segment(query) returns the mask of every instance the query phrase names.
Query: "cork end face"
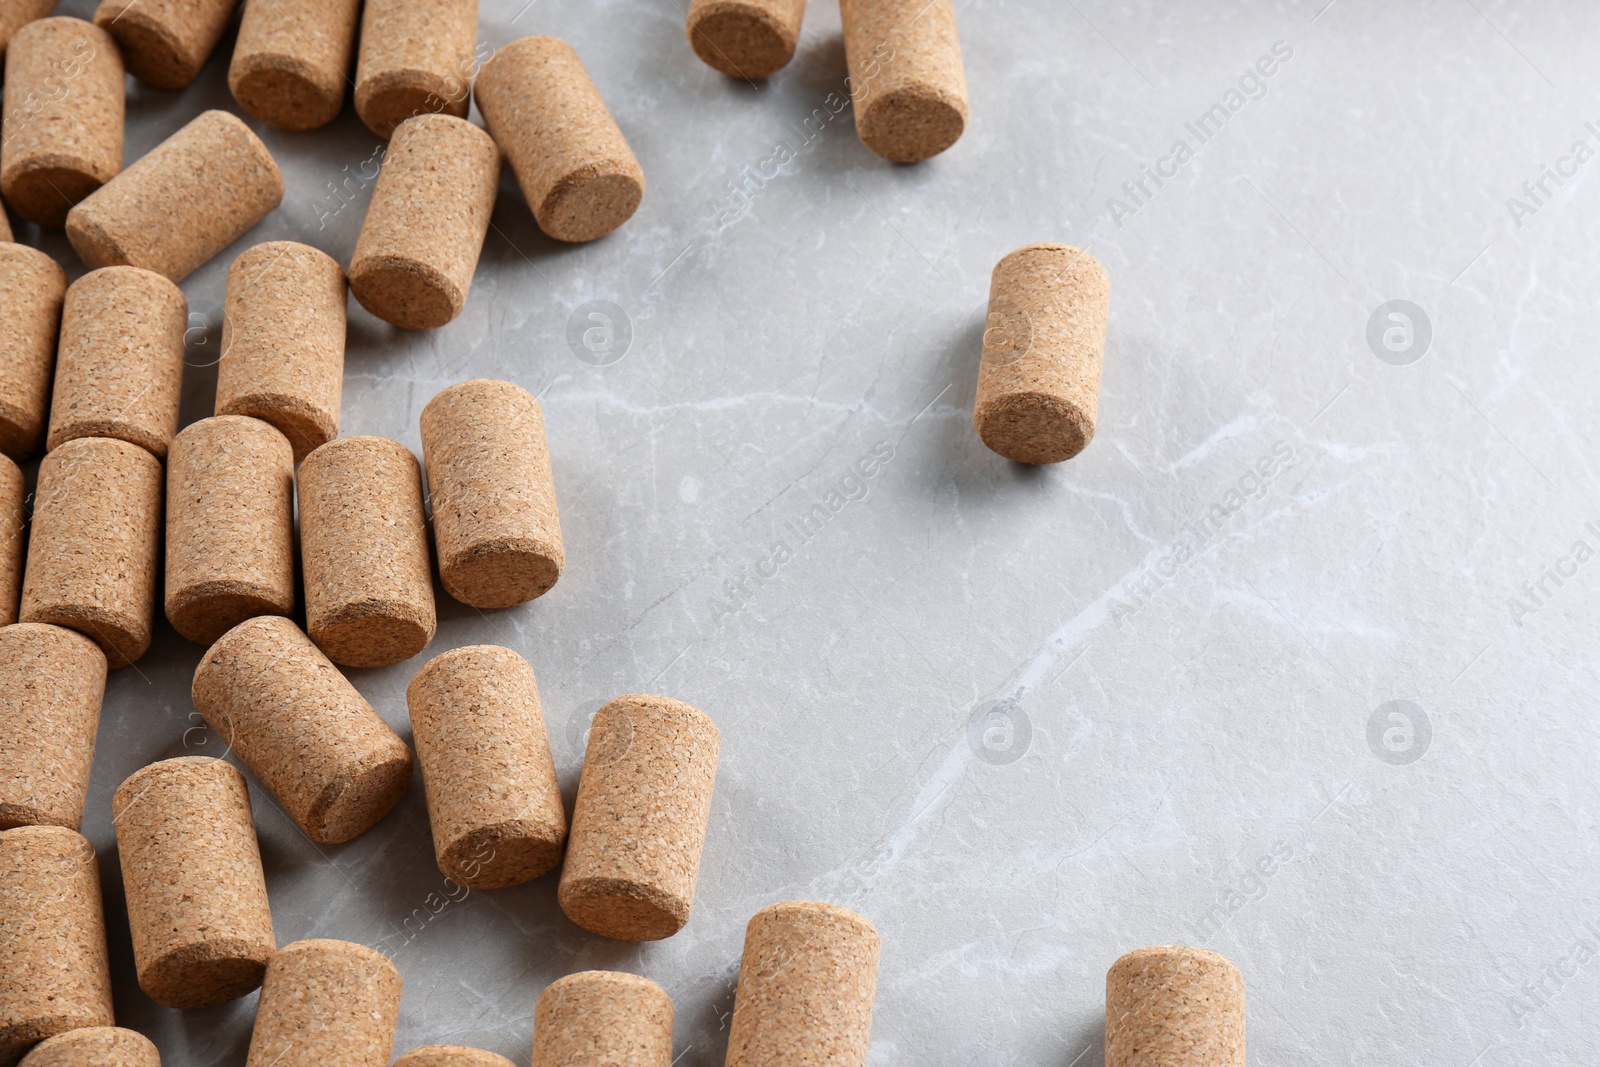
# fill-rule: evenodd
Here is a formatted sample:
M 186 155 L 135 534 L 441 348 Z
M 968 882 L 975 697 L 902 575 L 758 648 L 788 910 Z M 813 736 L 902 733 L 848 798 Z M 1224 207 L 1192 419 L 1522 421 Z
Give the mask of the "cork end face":
M 354 774 L 340 777 L 325 790 L 314 806 L 303 829 L 315 841 L 326 844 L 339 844 L 353 839 L 368 830 L 392 810 L 409 786 L 412 770 L 411 752 L 396 738 L 394 752 Z
M 723 0 L 719 2 L 696 4 L 689 15 L 688 38 L 697 56 L 709 66 L 728 76 L 752 80 L 768 77 L 789 63 L 795 51 L 799 36 L 775 21 L 766 7 L 760 4 Z
M 469 110 L 470 92 L 464 81 L 442 79 L 432 72 L 401 70 L 359 82 L 355 94 L 355 107 L 359 117 L 374 133 L 385 139 L 392 137 L 395 128 L 406 120 L 419 115 L 442 114 L 465 119 Z
M 95 1026 L 62 1033 L 36 1046 L 22 1061 L 22 1067 L 161 1067 L 158 1049 L 149 1039 L 135 1031 L 111 1026 Z
M 923 87 L 910 87 L 880 96 L 857 115 L 858 133 L 863 143 L 874 153 L 893 162 L 916 163 L 941 153 L 956 143 L 964 131 L 968 115 L 966 101 Z
M 244 111 L 274 127 L 292 131 L 304 131 L 322 127 L 336 118 L 343 104 L 343 82 L 331 86 L 318 78 L 308 65 L 292 56 L 260 54 L 244 57 L 237 54 L 229 72 L 229 87 L 235 99 Z
M 630 941 L 656 941 L 672 936 L 686 924 L 690 916 L 691 902 L 667 895 L 649 886 L 619 879 L 597 878 L 562 879 L 558 894 L 559 903 L 570 920 L 590 932 L 614 939 Z
M 550 872 L 561 862 L 565 844 L 565 826 L 544 826 L 532 820 L 517 820 L 513 822 L 483 828 L 466 835 L 449 845 L 437 858 L 441 871 L 459 884 L 474 889 L 496 889 L 522 884 Z
M 437 328 L 455 319 L 464 308 L 467 294 L 450 279 L 431 265 L 397 256 L 375 256 L 352 264 L 349 279 L 350 289 L 362 306 L 380 319 L 405 329 L 420 330 Z
M 94 23 L 112 36 L 120 47 L 126 71 L 145 84 L 158 89 L 176 90 L 186 88 L 197 76 L 205 58 L 192 55 L 158 20 L 143 13 L 136 6 L 138 0 L 125 3 L 102 4 L 95 14 Z
M 560 553 L 551 551 L 549 546 L 519 540 L 494 542 L 477 546 L 448 562 L 442 562 L 440 568 L 442 584 L 451 596 L 464 604 L 483 609 L 509 608 L 532 600 L 549 591 L 560 578 L 564 561 Z
M 110 266 L 131 265 L 131 259 L 120 243 L 102 225 L 93 213 L 95 197 L 91 195 L 70 210 L 65 221 L 66 235 L 75 252 L 88 268 L 95 270 Z
M 358 668 L 383 667 L 404 661 L 422 651 L 433 639 L 437 621 L 431 612 L 424 613 L 405 604 L 389 602 L 357 604 L 318 622 L 307 633 L 330 660 L 342 666 Z
M 45 425 L 42 419 L 25 412 L 13 405 L 0 400 L 0 453 L 17 462 L 29 459 L 37 450 L 44 433 Z
M 84 1028 L 108 1026 L 115 1020 L 80 1013 L 61 1013 L 16 1021 L 0 1027 L 0 1067 L 13 1067 L 35 1046 L 41 1041 Z
M 595 240 L 612 232 L 634 214 L 642 199 L 644 188 L 643 176 L 635 167 L 615 166 L 570 175 L 558 182 L 535 211 L 536 219 L 543 231 L 554 239 L 571 243 L 580 243 Z
M 151 642 L 151 628 L 147 620 L 135 619 L 92 606 L 91 605 L 30 605 L 19 620 L 26 623 L 45 623 L 77 631 L 95 642 L 105 654 L 108 668 L 113 669 L 128 666 L 142 656 Z
M 63 229 L 71 209 L 103 185 L 113 175 L 101 175 L 86 161 L 54 155 L 7 169 L 2 190 L 7 202 L 20 216 L 45 228 Z
M 1061 462 L 1080 453 L 1093 437 L 1094 423 L 1079 407 L 1059 397 L 1042 393 L 1008 393 L 976 407 L 974 414 L 974 426 L 983 443 L 999 455 L 1020 463 L 1037 465 Z
M 224 634 L 247 619 L 265 615 L 288 616 L 294 608 L 292 589 L 288 595 L 248 583 L 233 581 L 215 581 L 203 583 L 168 594 L 165 604 L 166 617 L 180 635 L 193 642 L 209 646 Z
M 171 1008 L 190 1009 L 215 1006 L 238 998 L 260 987 L 268 962 L 277 946 L 227 938 L 183 947 L 159 958 L 140 970 L 138 978 L 141 989 L 156 1002 Z

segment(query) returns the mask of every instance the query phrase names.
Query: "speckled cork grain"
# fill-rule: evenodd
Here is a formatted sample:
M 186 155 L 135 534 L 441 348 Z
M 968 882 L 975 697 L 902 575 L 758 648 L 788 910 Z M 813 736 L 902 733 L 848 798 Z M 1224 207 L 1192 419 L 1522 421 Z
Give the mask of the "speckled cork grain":
M 26 483 L 20 468 L 8 458 L 0 454 L 0 626 L 7 626 L 18 621 L 24 561 L 26 510 Z
M 670 997 L 658 985 L 644 978 L 622 972 L 588 971 L 569 975 L 551 984 L 538 998 L 535 1013 L 532 1067 L 590 1067 L 595 1064 L 622 1067 L 668 1067 L 673 1061 L 673 1007 Z
M 19 461 L 35 452 L 44 437 L 62 306 L 67 286 L 66 274 L 50 255 L 26 246 L 7 242 L 0 244 L 0 452 Z
M 1246 1067 L 1245 987 L 1243 977 L 1231 962 L 1216 953 L 1182 946 L 1162 946 L 1135 950 L 1117 959 L 1106 977 L 1105 1067 Z
M 500 1055 L 480 1049 L 462 1046 L 432 1045 L 417 1047 L 405 1053 L 396 1060 L 393 1067 L 514 1067 L 512 1061 Z
M 59 1035 L 37 1045 L 21 1062 L 21 1067 L 161 1067 L 159 1052 L 152 1042 L 136 1031 L 114 1027 L 89 1027 Z
M 5 4 L 0 4 L 0 58 L 4 57 L 8 50 L 9 42 L 19 29 L 32 21 L 46 17 L 56 5 L 57 0 L 7 0 Z
M 21 825 L 46 824 L 79 829 L 88 791 L 94 747 L 102 706 L 107 669 L 105 655 L 91 640 L 73 631 L 37 623 L 0 627 L 0 831 Z
M 181 89 L 192 83 L 220 39 L 237 4 L 237 0 L 102 0 L 94 16 L 95 24 L 107 29 L 120 45 L 129 73 L 144 83 L 159 89 Z
M 363 122 L 381 137 L 390 137 L 399 124 L 417 115 L 438 114 L 465 118 L 469 110 L 479 0 L 366 0 L 362 19 L 360 48 L 354 92 L 355 107 Z
M 401 975 L 385 956 L 369 948 L 348 942 L 316 939 L 296 942 L 283 948 L 269 964 L 256 1016 L 246 1067 L 388 1067 L 397 1024 L 402 985 Z
M 290 130 L 310 130 L 330 123 L 341 110 L 350 69 L 352 48 L 359 15 L 360 0 L 258 0 L 247 2 L 229 68 L 228 83 L 234 97 L 244 111 L 274 126 Z
M 875 153 L 894 162 L 914 163 L 936 155 L 951 147 L 964 132 L 970 113 L 956 21 L 951 0 L 841 0 L 841 17 L 857 131 L 863 143 Z
M 792 59 L 797 45 L 807 0 L 692 0 L 687 17 L 687 36 L 696 54 L 709 66 L 729 76 L 753 80 L 764 78 L 782 68 Z

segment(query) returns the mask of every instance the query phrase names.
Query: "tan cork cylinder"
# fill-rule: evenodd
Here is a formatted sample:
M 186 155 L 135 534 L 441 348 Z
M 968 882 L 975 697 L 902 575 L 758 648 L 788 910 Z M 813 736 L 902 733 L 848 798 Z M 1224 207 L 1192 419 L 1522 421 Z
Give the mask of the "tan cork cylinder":
M 67 286 L 66 274 L 50 255 L 20 244 L 0 242 L 0 452 L 18 461 L 35 453 L 45 434 L 61 311 Z
M 1230 961 L 1213 952 L 1181 946 L 1159 946 L 1132 951 L 1119 958 L 1107 972 L 1104 1061 L 1107 1067 L 1246 1067 L 1245 987 L 1243 977 Z
M 161 89 L 181 89 L 191 84 L 222 37 L 238 0 L 102 0 L 94 15 L 94 23 L 109 31 L 121 48 L 128 72 L 145 84 Z
M 242 109 L 271 125 L 288 130 L 310 130 L 331 122 L 341 110 L 351 66 L 354 39 L 359 16 L 360 0 L 247 0 L 228 74 L 229 89 Z
M 393 1067 L 514 1067 L 512 1061 L 500 1055 L 484 1050 L 462 1046 L 435 1045 L 417 1047 L 405 1053 L 395 1061 Z
M 692 0 L 687 17 L 687 32 L 690 44 L 700 59 L 713 68 L 732 77 L 754 80 L 767 77 L 791 61 L 797 46 L 807 0 Z
M 70 208 L 115 176 L 122 168 L 124 120 L 124 68 L 119 50 L 107 32 L 81 19 L 61 17 L 37 20 L 23 27 L 10 42 L 5 67 L 3 150 L 0 154 L 0 191 L 17 214 L 42 226 L 61 229 Z
M 185 357 L 184 340 L 189 307 L 181 290 L 164 275 L 134 267 L 121 266 L 98 269 L 80 278 L 67 291 L 63 309 L 47 446 L 52 451 L 69 440 L 87 437 L 113 438 L 136 444 L 162 459 L 178 427 Z
M 295 606 L 295 562 L 293 536 L 293 453 L 286 438 L 266 422 L 241 416 L 217 416 L 191 424 L 174 439 L 169 457 L 166 536 L 165 613 L 175 629 L 189 640 L 208 645 L 237 624 L 256 615 L 288 615 Z
M 627 695 L 612 701 L 594 714 L 557 897 L 564 911 L 578 925 L 600 935 L 631 941 L 658 940 L 676 933 L 689 919 L 709 815 L 721 735 L 710 718 L 693 706 L 661 696 Z
M 536 1001 L 532 1067 L 589 1067 L 602 1064 L 620 1067 L 668 1067 L 673 1061 L 673 1005 L 667 993 L 652 981 L 628 973 L 604 971 L 588 971 L 569 975 L 548 986 Z
M 192 689 L 193 701 L 207 723 L 234 751 L 309 838 L 320 843 L 340 843 L 357 837 L 389 812 L 407 788 L 411 774 L 411 752 L 353 686 L 292 621 L 278 616 L 260 616 L 240 624 L 212 645 L 197 668 Z
M 242 120 L 226 112 L 214 110 L 202 113 L 71 210 L 66 221 L 67 238 L 89 268 L 125 264 L 150 269 L 179 282 L 250 229 L 279 204 L 285 192 L 282 177 L 267 148 Z
M 610 233 L 635 213 L 645 190 L 645 177 L 628 143 L 575 51 L 563 40 L 546 36 L 525 37 L 499 49 L 480 71 L 475 88 L 476 100 L 489 130 L 500 144 L 541 229 L 552 238 L 567 242 L 591 241 Z
M 971 115 L 952 0 L 841 0 L 841 16 L 849 77 L 858 134 L 869 150 L 893 162 L 914 163 L 941 153 L 959 140 Z
M 1109 302 L 1109 278 L 1102 265 L 1086 251 L 1059 244 L 1034 244 L 1009 253 L 993 271 L 973 420 L 978 436 L 992 451 L 1020 463 L 1038 464 L 1060 462 L 1078 454 L 1091 441 L 1096 425 Z
M 9 218 L 3 203 L 0 203 L 0 243 L 11 242 L 15 239 L 10 225 Z
M 138 446 L 106 438 L 79 438 L 51 452 L 41 463 L 19 615 L 23 622 L 48 623 L 76 630 L 100 644 L 111 668 L 126 666 L 144 654 L 151 640 L 162 519 L 163 473 L 160 461 Z
M 520 884 L 551 871 L 560 861 L 566 838 L 566 819 L 534 673 L 527 661 L 509 649 L 491 646 L 467 646 L 439 655 L 417 672 L 407 688 L 407 700 L 440 870 L 460 885 L 487 890 Z
M 276 945 L 247 785 L 242 774 L 221 759 L 181 757 L 151 764 L 127 778 L 113 795 L 112 809 L 140 989 L 158 1003 L 175 1008 L 204 1008 L 238 998 L 258 987 Z
M 389 138 L 402 122 L 417 115 L 437 114 L 465 118 L 470 104 L 479 0 L 367 0 L 363 13 L 354 97 L 356 111 L 364 123 L 381 137 Z
M 94 848 L 74 830 L 52 826 L 27 826 L 0 832 L 0 957 L 0 1067 L 11 1067 L 37 1042 L 74 1029 L 114 1025 L 113 1005 L 99 878 Z
M 91 640 L 73 631 L 41 624 L 18 624 L 0 628 L 0 830 L 26 825 L 55 825 L 75 830 L 80 827 L 87 794 L 107 671 L 105 654 Z
M 57 4 L 57 0 L 8 0 L 0 5 L 0 59 L 6 55 L 9 42 L 20 28 L 31 22 L 48 16 Z
M 413 454 L 400 443 L 381 437 L 364 436 L 335 440 L 311 453 L 300 467 L 298 484 L 307 632 L 329 658 L 346 667 L 377 667 L 404 661 L 424 649 L 437 630 L 420 468 Z
M 0 626 L 7 626 L 18 621 L 24 561 L 26 510 L 26 487 L 22 471 L 9 459 L 0 454 Z
M 314 939 L 295 942 L 276 953 L 268 967 L 255 1021 L 246 1067 L 388 1067 L 398 1019 L 403 979 L 392 963 L 378 951 L 345 941 Z
M 868 920 L 845 908 L 817 902 L 790 901 L 773 904 L 756 913 L 747 925 L 725 1067 L 863 1067 L 867 1062 L 881 938 Z
M 135 1030 L 106 1026 L 74 1030 L 49 1039 L 36 1046 L 21 1062 L 21 1067 L 161 1067 L 159 1052 L 151 1041 Z
M 564 565 L 564 551 L 542 414 L 536 398 L 510 382 L 479 379 L 451 386 L 434 397 L 421 412 L 421 434 L 442 583 L 452 598 L 483 609 L 511 607 L 543 595 L 557 582 Z

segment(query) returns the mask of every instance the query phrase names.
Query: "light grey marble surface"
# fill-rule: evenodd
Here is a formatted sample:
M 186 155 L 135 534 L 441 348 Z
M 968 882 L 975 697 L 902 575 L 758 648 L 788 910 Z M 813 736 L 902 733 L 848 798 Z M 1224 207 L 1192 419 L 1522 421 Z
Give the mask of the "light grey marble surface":
M 596 966 L 641 972 L 672 993 L 683 1067 L 721 1064 L 744 923 L 763 904 L 795 896 L 841 902 L 870 916 L 885 939 L 871 1064 L 1099 1065 L 1105 970 L 1125 949 L 1192 942 L 1226 953 L 1246 973 L 1254 1063 L 1577 1064 L 1593 1054 L 1600 997 L 1597 793 L 1597 334 L 1600 9 L 1548 0 L 1124 3 L 1090 0 L 958 0 L 973 121 L 955 149 L 915 168 L 880 162 L 826 102 L 845 78 L 836 4 L 814 0 L 796 62 L 758 89 L 700 65 L 683 40 L 681 0 L 484 0 L 479 39 L 491 48 L 532 32 L 566 37 L 588 65 L 649 176 L 642 210 L 611 238 L 577 248 L 545 240 L 508 177 L 465 314 L 440 331 L 403 334 L 353 307 L 342 431 L 392 436 L 419 450 L 417 413 L 439 388 L 472 376 L 508 377 L 543 398 L 569 561 L 558 587 L 525 608 L 483 615 L 442 598 L 435 652 L 479 641 L 515 647 L 535 664 L 569 806 L 588 716 L 613 695 L 658 690 L 704 707 L 723 727 L 723 753 L 695 915 L 676 938 L 642 947 L 589 937 L 559 913 L 553 880 L 452 900 L 431 852 L 420 782 L 377 828 L 345 847 L 316 848 L 253 786 L 278 936 L 355 939 L 391 952 L 406 981 L 397 1052 L 425 1042 L 476 1044 L 528 1063 L 534 997 L 559 975 Z M 1081 458 L 1049 470 L 1012 467 L 979 445 L 969 423 L 989 269 L 1011 248 L 1042 239 L 1088 245 L 1114 284 L 1098 436 Z M 149 655 L 111 677 L 85 830 L 101 851 L 120 1021 L 155 1038 L 169 1067 L 243 1065 L 255 1000 L 188 1014 L 157 1007 L 136 989 L 109 813 L 113 787 L 149 760 L 219 750 L 187 696 L 200 651 L 163 626 Z M 283 206 L 183 286 L 194 314 L 184 421 L 210 413 L 226 266 L 250 242 L 296 238 L 348 262 L 370 192 L 339 209 L 329 190 L 379 147 L 348 109 L 333 126 L 306 134 L 261 130 L 288 180 Z M 128 156 L 134 159 L 202 109 L 225 106 L 228 39 L 189 91 L 131 90 Z M 351 677 L 407 739 L 404 687 L 421 659 Z M 621 309 L 605 359 L 566 342 L 593 300 Z M 737 206 L 726 189 L 783 147 L 796 157 Z M 833 491 L 845 501 L 807 538 L 794 527 Z M 1221 103 L 1228 118 L 1203 141 L 1186 125 Z M 1412 301 L 1411 319 L 1368 321 L 1391 300 Z M 1173 176 L 1131 195 L 1146 165 Z M 872 478 L 851 479 L 857 459 L 878 453 Z M 81 272 L 59 234 L 41 243 Z M 1271 78 L 1246 76 L 1278 47 Z

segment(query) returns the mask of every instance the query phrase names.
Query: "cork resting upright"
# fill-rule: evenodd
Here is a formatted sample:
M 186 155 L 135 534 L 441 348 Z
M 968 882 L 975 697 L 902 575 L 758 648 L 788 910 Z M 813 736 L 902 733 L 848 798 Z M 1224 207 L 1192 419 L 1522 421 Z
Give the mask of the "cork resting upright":
M 1105 1067 L 1246 1067 L 1245 1026 L 1245 989 L 1243 976 L 1231 962 L 1214 952 L 1182 946 L 1159 946 L 1132 951 L 1119 958 L 1106 973 Z

